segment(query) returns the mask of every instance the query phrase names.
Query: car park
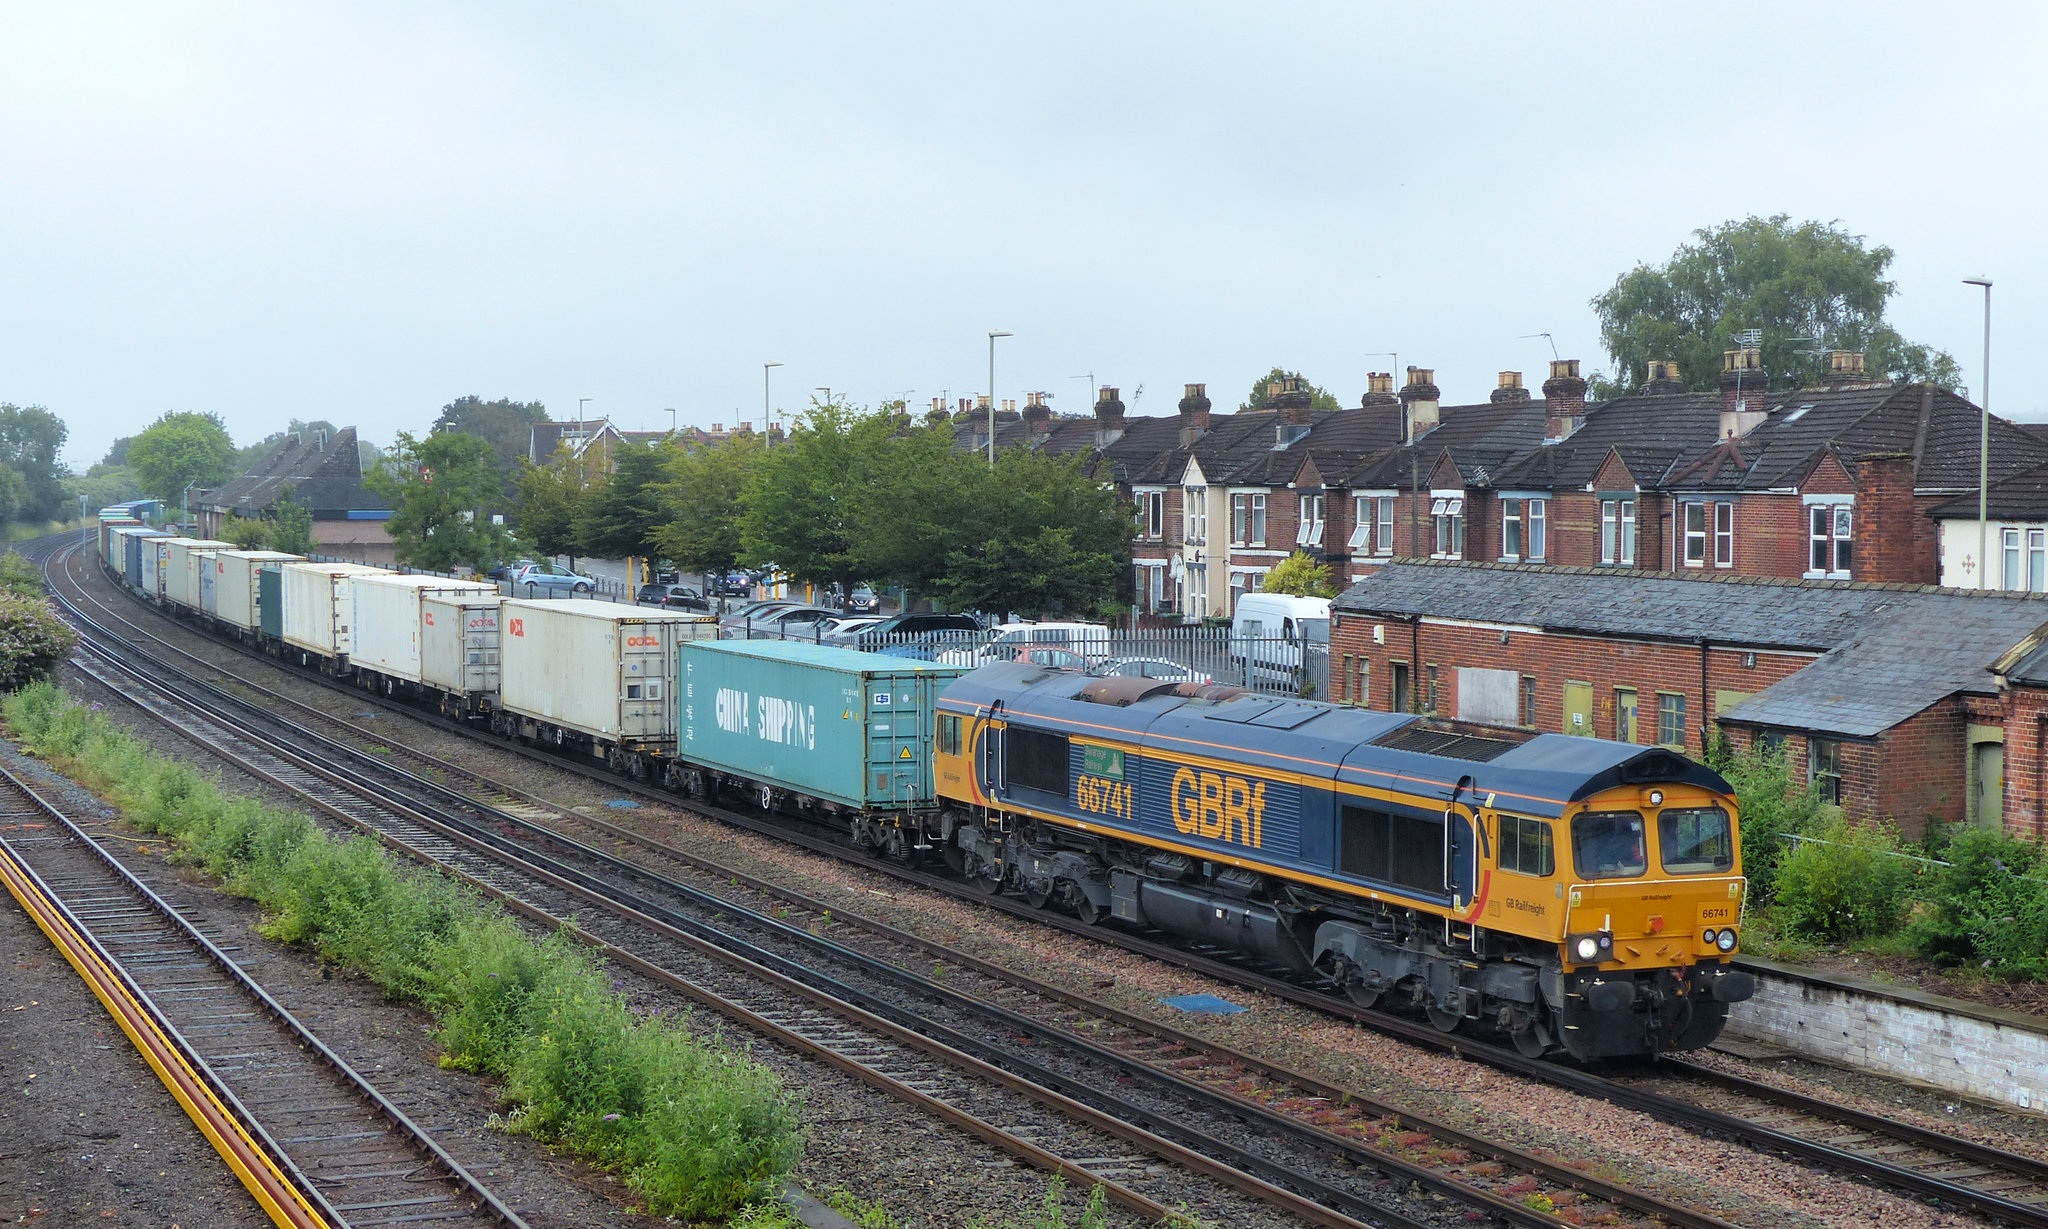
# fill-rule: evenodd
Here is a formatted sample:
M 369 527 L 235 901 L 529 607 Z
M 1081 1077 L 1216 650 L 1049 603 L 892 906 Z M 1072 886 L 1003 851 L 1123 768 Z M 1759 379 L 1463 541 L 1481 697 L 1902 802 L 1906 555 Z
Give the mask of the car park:
M 1020 660 L 1015 650 L 1026 647 L 1061 648 L 1085 657 L 1100 659 L 1108 656 L 1110 630 L 1107 625 L 1073 622 L 1018 622 L 999 625 L 991 629 L 991 637 L 986 644 L 964 646 L 947 652 L 940 659 L 947 663 L 971 667 L 993 661 Z
M 1093 667 L 1090 672 L 1103 677 L 1137 677 L 1162 681 L 1185 682 L 1207 685 L 1214 681 L 1211 677 L 1187 665 L 1162 658 L 1150 657 L 1116 657 L 1103 662 Z
M 838 618 L 823 626 L 821 630 L 823 641 L 827 643 L 837 643 L 835 638 L 845 634 L 856 632 L 882 622 L 882 615 L 858 615 Z
M 575 595 L 584 597 L 595 591 L 596 583 L 592 577 L 557 567 L 551 564 L 531 564 L 519 569 L 511 578 L 514 595 L 526 597 Z
M 815 639 L 817 624 L 839 617 L 838 612 L 822 607 L 802 605 L 787 605 L 756 612 L 737 618 L 729 616 L 721 621 L 719 636 L 723 639 L 773 639 L 799 637 L 806 639 Z
M 931 632 L 950 632 L 956 635 L 955 647 L 972 638 L 982 635 L 982 625 L 970 615 L 923 612 L 919 613 L 904 613 L 888 617 L 877 624 L 850 634 L 840 643 L 872 651 Z
M 655 583 L 641 586 L 636 595 L 636 603 L 657 605 L 667 609 L 678 609 L 705 612 L 710 610 L 710 602 L 694 588 L 674 583 Z

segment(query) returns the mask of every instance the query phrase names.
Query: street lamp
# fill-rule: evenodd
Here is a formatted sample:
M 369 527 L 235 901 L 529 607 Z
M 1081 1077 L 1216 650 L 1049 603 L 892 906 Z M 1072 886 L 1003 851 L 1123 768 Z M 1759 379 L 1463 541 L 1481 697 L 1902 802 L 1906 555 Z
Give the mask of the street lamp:
M 820 392 L 824 394 L 824 399 L 827 404 L 831 402 L 832 393 L 829 386 L 814 386 L 814 391 Z
M 670 437 L 674 437 L 677 431 L 677 410 L 673 407 L 668 407 L 666 412 L 670 413 L 671 419 Z
M 763 431 L 765 444 L 769 436 L 771 411 L 769 389 L 770 369 L 784 365 L 778 361 L 764 362 L 764 422 Z
M 181 531 L 185 529 L 189 520 L 189 492 L 197 483 L 186 484 L 181 494 L 181 514 L 180 525 Z
M 1011 332 L 998 330 L 989 332 L 989 437 L 988 448 L 991 467 L 995 464 L 996 448 L 995 434 L 996 436 L 994 361 L 996 339 L 1013 336 Z
M 1990 306 L 1992 282 L 1989 278 L 1963 278 L 1964 284 L 1982 286 L 1984 294 L 1983 357 L 1982 380 L 1979 392 L 1980 416 L 1979 519 L 1980 539 L 1978 556 L 1980 571 L 1979 588 L 1987 588 L 1990 569 L 1988 554 L 1988 473 L 1990 322 Z

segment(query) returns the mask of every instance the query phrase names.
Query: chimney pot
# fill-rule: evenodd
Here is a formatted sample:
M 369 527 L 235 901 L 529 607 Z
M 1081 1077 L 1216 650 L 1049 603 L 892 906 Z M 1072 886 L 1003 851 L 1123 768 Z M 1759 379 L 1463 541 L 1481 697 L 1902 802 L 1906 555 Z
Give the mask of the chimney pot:
M 1494 404 L 1524 403 L 1531 400 L 1531 395 L 1524 386 L 1522 373 L 1518 371 L 1503 371 L 1498 373 L 1498 381 L 1496 389 L 1490 394 L 1490 401 Z
M 1380 372 L 1369 372 L 1368 377 L 1368 388 L 1361 400 L 1361 407 L 1398 404 L 1398 398 L 1394 394 L 1392 373 Z
M 1646 395 L 1670 395 L 1684 392 L 1685 388 L 1677 363 L 1673 360 L 1650 360 L 1647 365 L 1647 377 L 1643 390 Z
M 1438 425 L 1440 390 L 1433 380 L 1433 370 L 1410 366 L 1407 370 L 1407 382 L 1400 391 L 1399 399 L 1404 408 L 1404 443 L 1411 444 Z
M 1125 407 L 1118 395 L 1119 390 L 1112 386 L 1102 386 L 1098 390 L 1094 411 L 1097 420 L 1096 437 L 1097 447 L 1105 447 L 1119 439 L 1125 431 Z
M 1181 417 L 1180 442 L 1184 446 L 1201 437 L 1210 427 L 1211 400 L 1207 397 L 1205 383 L 1189 383 L 1184 385 L 1185 394 L 1177 405 Z

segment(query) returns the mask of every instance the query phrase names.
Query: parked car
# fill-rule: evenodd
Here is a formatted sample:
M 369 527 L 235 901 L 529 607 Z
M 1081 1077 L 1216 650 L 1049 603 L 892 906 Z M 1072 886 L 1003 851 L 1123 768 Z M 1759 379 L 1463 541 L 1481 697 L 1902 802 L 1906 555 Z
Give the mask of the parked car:
M 741 618 L 728 617 L 720 622 L 720 639 L 814 638 L 816 625 L 824 621 L 839 618 L 838 612 L 822 607 L 802 605 L 789 605 L 760 611 Z
M 1186 665 L 1163 658 L 1145 657 L 1116 657 L 1101 663 L 1092 669 L 1091 673 L 1105 677 L 1139 677 L 1153 680 L 1210 684 L 1214 679 Z
M 1086 671 L 1089 667 L 1089 661 L 1080 654 L 1066 649 L 1038 646 L 1020 645 L 1010 647 L 1001 655 L 977 664 L 988 664 L 993 661 L 1011 661 L 1026 662 L 1048 668 L 1078 671 Z
M 682 609 L 708 613 L 710 609 L 709 601 L 694 588 L 672 583 L 643 584 L 636 595 L 636 601 L 645 604 L 655 604 L 667 609 Z
M 902 613 L 883 619 L 880 623 L 853 633 L 838 642 L 847 646 L 873 650 L 930 632 L 942 631 L 955 633 L 960 640 L 981 634 L 981 624 L 970 615 L 927 613 Z
M 522 558 L 514 561 L 503 562 L 491 569 L 487 574 L 490 579 L 501 581 L 513 578 L 520 570 L 537 565 L 533 559 Z
M 882 622 L 882 617 L 878 615 L 859 615 L 838 618 L 825 625 L 822 630 L 823 638 L 826 643 L 835 643 L 834 638 L 843 634 L 853 633 Z
M 878 613 L 880 609 L 880 599 L 874 590 L 866 585 L 857 585 L 841 604 L 844 610 L 848 615 Z
M 865 640 L 866 632 L 855 634 L 863 639 L 859 642 L 870 651 L 886 656 L 903 657 L 926 661 L 937 661 L 942 653 L 958 648 L 973 634 L 956 629 L 936 629 L 904 637 L 891 637 L 885 642 L 870 643 Z
M 519 569 L 512 578 L 514 596 L 534 597 L 539 596 L 586 595 L 596 591 L 596 581 L 589 576 L 558 568 L 551 564 L 531 564 Z
M 1060 648 L 1099 660 L 1108 655 L 1110 629 L 1106 625 L 1072 622 L 1018 622 L 999 625 L 991 630 L 993 636 L 985 645 L 967 646 L 947 652 L 940 659 L 948 664 L 975 666 L 998 660 L 1017 660 L 1016 649 L 1027 646 Z
M 708 592 L 715 596 L 745 596 L 749 591 L 751 584 L 751 578 L 748 573 L 741 571 L 734 571 L 721 575 L 707 575 L 705 585 Z

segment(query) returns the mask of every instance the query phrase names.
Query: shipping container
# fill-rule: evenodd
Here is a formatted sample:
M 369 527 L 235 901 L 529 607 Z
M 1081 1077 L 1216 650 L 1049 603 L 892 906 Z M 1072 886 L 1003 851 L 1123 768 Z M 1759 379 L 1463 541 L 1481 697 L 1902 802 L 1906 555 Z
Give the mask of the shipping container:
M 257 576 L 258 616 L 262 638 L 274 644 L 281 644 L 283 639 L 281 564 L 265 564 L 259 567 Z
M 132 578 L 133 586 L 151 599 L 161 599 L 165 593 L 166 581 L 166 553 L 171 543 L 190 543 L 199 540 L 180 537 L 173 534 L 160 534 L 144 540 L 140 554 L 140 569 Z
M 352 616 L 348 579 L 353 575 L 376 573 L 382 570 L 359 564 L 340 563 L 293 562 L 280 564 L 282 620 L 280 638 L 287 644 L 319 658 L 341 660 L 349 653 Z
M 716 638 L 716 619 L 588 599 L 505 599 L 501 607 L 501 706 L 506 712 L 593 739 L 601 745 L 636 751 L 670 751 L 675 739 L 675 690 L 672 682 L 676 645 L 687 640 Z
M 110 547 L 112 552 L 110 562 L 116 572 L 127 584 L 136 584 L 140 555 L 139 540 L 146 537 L 162 536 L 160 531 L 141 526 L 117 528 L 114 533 L 114 540 Z
M 495 707 L 500 686 L 501 624 L 501 596 L 493 586 L 480 595 L 429 593 L 422 597 L 421 630 L 421 683 L 451 697 L 460 697 L 463 712 Z
M 200 609 L 201 555 L 234 548 L 233 544 L 216 540 L 191 538 L 170 538 L 162 544 L 159 585 L 159 593 L 168 604 L 196 611 Z
M 210 617 L 215 614 L 217 605 L 216 562 L 218 552 L 195 552 L 193 557 L 198 567 L 199 595 L 198 609 L 202 614 Z
M 144 564 L 155 557 L 154 540 L 167 536 L 164 532 L 152 529 L 141 529 L 124 533 L 125 544 L 122 551 L 123 565 L 121 571 L 124 582 L 135 590 L 142 590 Z
M 215 588 L 214 605 L 205 609 L 221 622 L 245 633 L 258 631 L 261 627 L 259 611 L 259 573 L 265 567 L 299 559 L 296 555 L 271 551 L 231 551 L 218 551 L 214 557 Z
M 388 677 L 416 684 L 424 682 L 422 668 L 423 597 L 430 593 L 497 596 L 495 584 L 430 576 L 379 572 L 354 575 L 348 578 L 354 625 L 349 652 L 350 664 L 359 670 L 372 670 Z
M 679 648 L 680 705 L 678 759 L 860 811 L 899 811 L 937 806 L 932 767 L 935 703 L 940 691 L 968 668 L 793 641 L 762 640 L 691 643 Z
M 120 528 L 141 528 L 141 521 L 131 517 L 105 517 L 100 520 L 98 530 L 98 553 L 101 560 L 113 566 L 118 573 L 123 564 L 120 559 L 119 548 L 126 540 L 116 538 L 114 531 Z

